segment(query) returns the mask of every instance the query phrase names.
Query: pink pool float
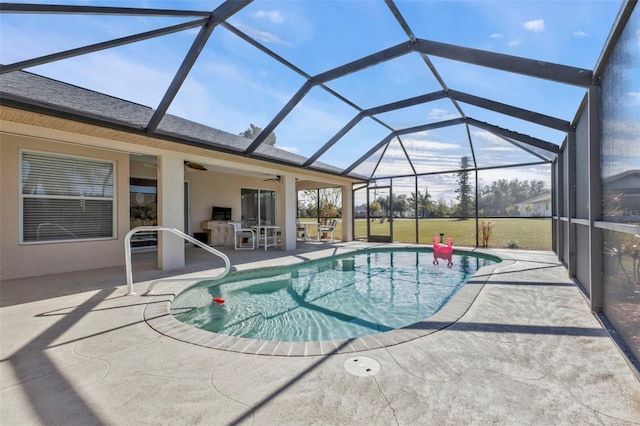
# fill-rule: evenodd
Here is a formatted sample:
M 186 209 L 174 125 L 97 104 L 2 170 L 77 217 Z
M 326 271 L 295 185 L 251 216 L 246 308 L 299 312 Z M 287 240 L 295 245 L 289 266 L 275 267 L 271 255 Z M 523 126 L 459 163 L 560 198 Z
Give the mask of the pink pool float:
M 453 264 L 452 261 L 453 248 L 452 243 L 452 238 L 447 238 L 446 241 L 448 243 L 444 244 L 439 242 L 439 237 L 435 236 L 433 240 L 433 246 L 434 262 L 433 260 L 434 265 L 439 265 L 439 259 L 447 261 L 447 267 L 451 268 Z

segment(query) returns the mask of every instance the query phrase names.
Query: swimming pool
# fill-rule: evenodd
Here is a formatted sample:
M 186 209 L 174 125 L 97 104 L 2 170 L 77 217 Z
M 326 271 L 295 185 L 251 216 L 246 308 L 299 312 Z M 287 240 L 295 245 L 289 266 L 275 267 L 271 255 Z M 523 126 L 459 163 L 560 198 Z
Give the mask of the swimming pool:
M 171 304 L 171 312 L 178 320 L 195 327 L 225 335 L 270 341 L 306 342 L 347 339 L 384 332 L 408 326 L 430 317 L 440 310 L 479 268 L 497 262 L 495 258 L 468 253 L 453 253 L 451 268 L 443 261 L 436 262 L 431 249 L 406 249 L 362 250 L 361 251 L 290 266 L 233 274 L 222 280 L 199 283 L 177 296 Z M 222 304 L 212 302 L 213 298 L 225 300 Z

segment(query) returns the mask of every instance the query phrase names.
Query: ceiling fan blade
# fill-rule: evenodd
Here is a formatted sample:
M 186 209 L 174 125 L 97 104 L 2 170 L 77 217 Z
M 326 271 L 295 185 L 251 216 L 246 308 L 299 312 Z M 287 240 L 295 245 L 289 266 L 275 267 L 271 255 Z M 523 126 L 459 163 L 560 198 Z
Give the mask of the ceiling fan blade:
M 196 170 L 205 171 L 207 171 L 207 168 L 200 164 L 187 161 L 184 162 L 184 163 L 186 167 Z

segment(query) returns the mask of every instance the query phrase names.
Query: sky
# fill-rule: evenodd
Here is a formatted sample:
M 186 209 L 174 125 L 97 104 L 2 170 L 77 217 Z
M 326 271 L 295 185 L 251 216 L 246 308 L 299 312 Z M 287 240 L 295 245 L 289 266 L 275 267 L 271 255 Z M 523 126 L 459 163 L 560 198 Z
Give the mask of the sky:
M 417 38 L 593 70 L 621 6 L 621 0 L 451 1 L 394 1 Z M 227 21 L 311 77 L 403 42 L 409 39 L 383 1 L 351 0 L 264 1 L 256 0 Z M 217 26 L 167 112 L 238 135 L 252 124 L 264 128 L 305 82 L 305 77 L 274 60 L 223 27 Z M 158 38 L 26 69 L 32 72 L 156 108 L 197 33 L 197 28 Z M 184 22 L 191 18 L 0 14 L 0 63 L 10 63 Z M 541 161 L 539 154 L 522 151 L 507 140 L 471 126 L 472 152 L 465 126 L 461 125 L 405 135 L 390 143 L 377 170 L 377 177 L 411 169 L 404 152 L 408 153 L 418 174 L 457 169 L 461 156 L 476 156 L 478 168 Z M 429 56 L 447 88 L 571 121 L 585 94 L 585 89 Z M 411 53 L 325 83 L 327 88 L 350 100 L 357 107 L 365 109 L 443 89 L 418 53 Z M 309 157 L 357 114 L 358 110 L 318 85 L 307 94 L 275 129 L 277 147 Z M 446 99 L 375 116 L 387 126 L 370 118 L 364 119 L 318 160 L 345 169 L 393 131 L 461 116 L 451 101 Z M 459 104 L 466 116 L 560 145 L 565 137 L 564 133 L 463 103 Z M 221 1 L 60 1 L 55 3 L 213 11 Z M 484 183 L 498 178 L 549 179 L 549 166 L 516 170 L 500 169 L 482 172 Z M 365 175 L 373 172 L 382 150 L 354 170 Z

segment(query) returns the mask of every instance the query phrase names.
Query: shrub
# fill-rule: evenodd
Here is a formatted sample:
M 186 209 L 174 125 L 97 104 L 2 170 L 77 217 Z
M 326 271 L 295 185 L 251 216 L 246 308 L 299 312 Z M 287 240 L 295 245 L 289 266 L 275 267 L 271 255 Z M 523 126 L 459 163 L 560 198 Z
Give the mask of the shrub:
M 482 221 L 481 223 L 482 241 L 482 247 L 488 247 L 491 236 L 494 226 L 494 222 L 488 221 L 489 222 Z
M 511 239 L 507 241 L 507 247 L 511 249 L 518 249 L 519 247 L 519 242 L 515 240 L 511 240 Z

